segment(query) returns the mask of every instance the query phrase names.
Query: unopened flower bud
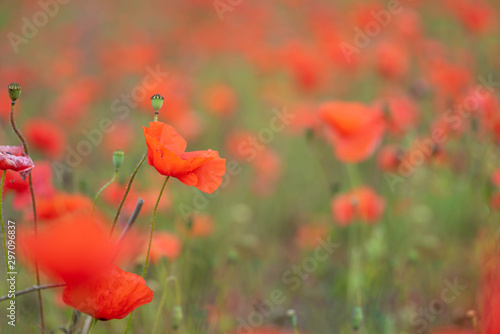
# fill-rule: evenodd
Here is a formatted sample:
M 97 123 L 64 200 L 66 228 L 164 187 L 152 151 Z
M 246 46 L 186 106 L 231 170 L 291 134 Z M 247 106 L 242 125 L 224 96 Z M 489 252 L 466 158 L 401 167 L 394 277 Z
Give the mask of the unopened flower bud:
M 120 150 L 118 150 L 113 153 L 113 163 L 116 170 L 118 170 L 122 165 L 124 161 L 124 152 Z
M 286 315 L 290 320 L 293 327 L 296 328 L 297 326 L 297 318 L 296 313 L 294 309 L 289 309 L 288 311 L 287 309 Z
M 181 306 L 174 306 L 172 310 L 172 320 L 171 318 L 172 324 L 172 328 L 175 330 L 177 330 L 182 322 L 183 318 L 183 312 Z
M 156 94 L 151 97 L 152 106 L 155 111 L 155 113 L 158 113 L 161 108 L 163 104 L 164 99 L 161 95 L 157 94 Z
M 8 86 L 8 90 L 11 101 L 15 102 L 20 96 L 21 94 L 21 87 L 18 83 L 14 82 Z
M 355 307 L 353 310 L 351 321 L 351 326 L 354 331 L 358 331 L 360 329 L 363 322 L 363 312 L 361 307 Z

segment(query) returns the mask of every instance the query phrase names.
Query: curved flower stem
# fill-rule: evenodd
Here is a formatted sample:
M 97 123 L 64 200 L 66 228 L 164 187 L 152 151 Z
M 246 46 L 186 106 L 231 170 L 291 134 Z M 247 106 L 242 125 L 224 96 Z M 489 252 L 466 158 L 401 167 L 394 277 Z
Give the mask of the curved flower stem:
M 119 216 L 123 207 L 125 201 L 131 188 L 131 186 L 139 170 L 146 159 L 147 155 L 147 153 L 145 153 L 142 158 L 138 165 L 136 167 L 127 185 L 127 187 L 124 195 L 117 211 L 111 228 L 110 235 L 111 236 L 112 236 Z
M 19 138 L 23 146 L 24 152 L 29 156 L 28 146 L 26 141 L 24 137 L 19 130 L 18 130 L 14 120 L 14 111 L 15 101 L 11 101 L 10 118 L 10 122 L 13 129 Z M 29 185 L 32 203 L 33 217 L 34 225 L 34 229 L 35 241 L 38 233 L 37 224 L 37 219 L 36 204 L 33 187 L 32 177 L 32 173 L 30 171 L 29 176 Z M 45 327 L 42 298 L 40 290 L 37 290 L 41 322 L 42 333 L 45 333 Z M 40 286 L 40 277 L 38 263 L 38 259 L 35 253 L 35 267 L 36 281 L 36 285 Z
M 143 279 L 145 276 L 146 271 L 149 259 L 149 257 L 152 241 L 154 230 L 154 226 L 157 209 L 166 185 L 170 177 L 168 176 L 167 175 L 161 189 L 157 200 L 155 205 L 152 217 L 150 231 L 150 235 L 146 257 L 146 258 L 142 274 Z
M 95 197 L 93 203 L 92 212 L 92 216 L 94 216 L 95 211 L 95 207 L 97 202 L 103 191 L 115 181 L 118 174 L 118 169 L 116 169 L 113 176 L 111 180 L 104 185 L 98 192 Z
M 10 272 L 9 271 L 8 266 L 8 254 L 7 249 L 6 238 L 3 220 L 2 204 L 4 183 L 6 175 L 6 169 L 3 173 L 0 184 L 0 220 L 2 235 L 4 248 L 6 265 L 6 273 Z

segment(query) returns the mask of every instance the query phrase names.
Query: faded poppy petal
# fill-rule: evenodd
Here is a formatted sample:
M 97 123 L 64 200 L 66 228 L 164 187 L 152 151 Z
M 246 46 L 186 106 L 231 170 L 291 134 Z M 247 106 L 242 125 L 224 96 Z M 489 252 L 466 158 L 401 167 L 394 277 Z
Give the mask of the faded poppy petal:
M 0 146 L 0 170 L 13 170 L 20 173 L 23 179 L 24 179 L 29 172 L 34 168 L 33 162 L 29 156 L 25 154 L 22 146 Z
M 143 278 L 135 274 L 123 271 L 115 265 L 112 265 L 85 281 L 75 284 L 72 283 L 68 284 L 63 292 L 63 301 L 68 305 L 99 320 L 122 319 L 135 309 L 140 306 L 151 302 L 153 298 L 153 291 L 147 287 Z

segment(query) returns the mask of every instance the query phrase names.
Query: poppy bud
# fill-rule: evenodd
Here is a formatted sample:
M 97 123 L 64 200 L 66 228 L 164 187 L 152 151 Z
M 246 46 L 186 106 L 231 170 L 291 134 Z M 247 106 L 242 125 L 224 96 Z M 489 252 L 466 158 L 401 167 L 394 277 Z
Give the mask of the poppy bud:
M 355 307 L 353 310 L 351 321 L 351 326 L 354 331 L 358 331 L 361 327 L 363 320 L 363 312 L 361 307 Z
M 21 87 L 18 83 L 14 82 L 8 86 L 8 90 L 11 101 L 15 102 L 20 96 L 21 94 Z
M 297 326 L 297 318 L 295 310 L 291 309 L 289 309 L 286 313 L 286 315 L 290 320 L 292 324 L 292 325 L 295 329 Z
M 183 312 L 181 306 L 174 306 L 172 310 L 172 327 L 175 331 L 176 330 L 180 327 L 180 325 L 183 319 Z
M 113 153 L 113 163 L 115 167 L 116 170 L 118 170 L 122 165 L 124 161 L 124 152 L 120 150 L 118 150 Z
M 152 106 L 155 111 L 155 113 L 158 113 L 161 108 L 163 104 L 164 99 L 161 95 L 157 94 L 156 94 L 151 97 Z

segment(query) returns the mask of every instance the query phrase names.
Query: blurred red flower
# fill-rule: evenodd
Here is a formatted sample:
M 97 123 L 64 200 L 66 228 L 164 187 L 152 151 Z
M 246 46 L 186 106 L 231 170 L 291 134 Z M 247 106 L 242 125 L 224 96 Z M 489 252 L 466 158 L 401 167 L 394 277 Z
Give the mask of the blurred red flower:
M 323 104 L 319 110 L 321 118 L 328 126 L 331 131 L 331 138 L 335 149 L 335 153 L 338 159 L 343 162 L 352 163 L 360 162 L 371 156 L 374 152 L 382 139 L 385 128 L 385 124 L 382 109 L 374 107 L 369 107 L 357 102 L 349 102 L 336 101 Z
M 143 278 L 135 274 L 123 271 L 114 264 L 102 270 L 91 278 L 82 282 L 74 283 L 68 283 L 63 293 L 63 301 L 68 305 L 99 320 L 122 319 L 135 309 L 140 306 L 151 302 L 153 298 L 153 291 L 147 287 Z
M 157 263 L 162 257 L 166 257 L 168 259 L 172 261 L 176 259 L 179 255 L 182 248 L 182 244 L 179 238 L 173 234 L 166 232 L 156 232 L 153 237 L 149 256 L 149 260 L 153 263 Z M 147 248 L 147 243 L 145 246 L 145 255 Z
M 382 197 L 378 196 L 372 188 L 365 186 L 357 188 L 347 193 L 338 195 L 332 199 L 331 206 L 332 214 L 337 224 L 341 226 L 346 226 L 353 222 L 356 217 L 365 223 L 370 224 L 375 223 L 380 220 L 385 208 L 385 201 Z
M 34 168 L 34 164 L 30 157 L 24 153 L 23 146 L 0 146 L 0 170 L 12 170 L 20 173 L 21 177 L 24 179 L 29 172 Z
M 28 143 L 36 149 L 44 153 L 48 157 L 52 159 L 56 159 L 60 158 L 64 151 L 66 144 L 66 135 L 62 129 L 53 122 L 42 119 L 30 119 L 25 126 L 25 135 Z
M 6 177 L 4 187 L 5 193 L 13 192 L 15 195 L 13 202 L 13 207 L 18 210 L 29 206 L 31 202 L 31 196 L 29 188 L 29 182 L 25 179 L 23 180 L 19 173 L 8 171 Z M 35 196 L 47 199 L 53 196 L 55 192 L 52 182 L 52 172 L 50 164 L 45 161 L 37 162 L 37 167 L 33 169 L 32 174 L 33 187 Z
M 21 250 L 30 262 L 34 264 L 35 254 L 41 271 L 54 278 L 62 279 L 67 283 L 84 281 L 112 263 L 116 254 L 116 246 L 109 238 L 109 228 L 100 218 L 92 218 L 90 214 L 75 214 L 39 225 L 37 238 L 31 229 L 21 229 L 19 233 L 19 242 Z
M 194 186 L 207 193 L 212 193 L 218 188 L 222 181 L 222 177 L 225 172 L 225 159 L 220 158 L 218 152 L 211 150 L 203 151 L 185 152 L 186 146 L 186 142 L 177 132 L 172 126 L 161 122 L 150 122 L 149 127 L 143 127 L 145 137 L 147 145 L 147 153 L 148 163 L 156 169 L 162 175 L 175 177 L 185 184 L 190 186 Z
M 70 214 L 79 213 L 91 213 L 92 201 L 90 198 L 80 194 L 69 194 L 61 192 L 50 198 L 41 198 L 37 204 L 37 216 L 39 220 L 50 220 L 60 218 Z
M 233 89 L 229 86 L 222 84 L 217 84 L 210 87 L 205 91 L 204 91 L 202 99 L 204 104 L 207 108 L 209 112 L 216 116 L 221 117 L 227 117 L 232 115 L 235 111 L 237 102 L 236 95 Z

